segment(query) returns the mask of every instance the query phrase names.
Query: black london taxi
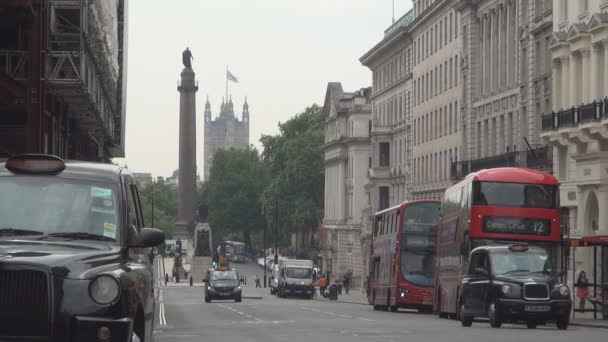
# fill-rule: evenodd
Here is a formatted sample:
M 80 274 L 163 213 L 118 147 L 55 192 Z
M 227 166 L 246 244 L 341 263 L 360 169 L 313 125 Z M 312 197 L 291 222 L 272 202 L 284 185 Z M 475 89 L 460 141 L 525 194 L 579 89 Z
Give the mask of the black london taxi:
M 233 269 L 221 267 L 207 270 L 204 280 L 204 294 L 205 302 L 209 303 L 213 300 L 233 300 L 236 302 L 241 302 L 242 298 L 242 291 L 239 280 L 240 278 L 238 272 Z
M 515 245 L 487 246 L 479 247 L 471 251 L 466 272 L 461 285 L 460 307 L 459 314 L 462 325 L 467 327 L 471 326 L 475 317 L 483 317 L 488 318 L 492 327 L 498 328 L 504 323 L 512 323 L 525 322 L 528 328 L 533 328 L 548 321 L 555 322 L 558 328 L 564 330 L 568 328 L 569 322 L 569 316 L 572 305 L 569 287 L 559 281 L 549 248 L 517 244 Z
M 77 342 L 152 341 L 155 308 L 153 270 L 145 249 L 164 243 L 164 233 L 158 229 L 144 228 L 139 196 L 134 180 L 128 170 L 114 165 L 69 161 L 46 155 L 21 155 L 0 161 L 0 341 L 22 341 Z

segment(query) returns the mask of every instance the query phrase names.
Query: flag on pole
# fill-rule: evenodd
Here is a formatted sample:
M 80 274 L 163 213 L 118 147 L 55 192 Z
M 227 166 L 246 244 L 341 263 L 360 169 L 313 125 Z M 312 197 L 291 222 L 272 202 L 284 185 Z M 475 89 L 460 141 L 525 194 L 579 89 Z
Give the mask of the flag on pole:
M 227 71 L 227 79 L 233 82 L 238 83 L 238 79 L 228 70 Z

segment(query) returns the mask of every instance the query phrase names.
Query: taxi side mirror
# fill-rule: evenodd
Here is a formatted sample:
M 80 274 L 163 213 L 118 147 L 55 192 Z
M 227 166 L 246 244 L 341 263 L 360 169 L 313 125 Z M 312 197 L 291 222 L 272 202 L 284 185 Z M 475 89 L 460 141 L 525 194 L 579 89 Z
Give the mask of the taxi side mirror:
M 129 244 L 129 247 L 138 248 L 144 248 L 157 246 L 163 244 L 165 241 L 165 233 L 161 230 L 153 228 L 142 228 L 132 240 Z

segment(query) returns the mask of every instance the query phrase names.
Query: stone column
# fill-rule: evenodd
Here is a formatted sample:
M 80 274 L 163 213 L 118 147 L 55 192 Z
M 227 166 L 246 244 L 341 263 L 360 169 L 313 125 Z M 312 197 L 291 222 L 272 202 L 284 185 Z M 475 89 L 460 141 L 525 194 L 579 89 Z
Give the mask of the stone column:
M 602 41 L 603 45 L 603 69 L 602 73 L 603 79 L 603 89 L 601 95 L 602 99 L 603 98 L 608 95 L 608 77 L 605 77 L 605 74 L 608 73 L 608 39 Z
M 489 74 L 488 83 L 488 93 L 492 93 L 494 82 L 494 67 L 493 60 L 495 52 L 494 48 L 493 29 L 494 18 L 493 17 L 493 12 L 489 12 L 488 15 L 488 48 L 488 76 Z
M 561 104 L 560 108 L 565 109 L 571 107 L 570 100 L 570 58 L 571 57 L 567 56 L 560 57 L 561 71 L 561 88 L 560 86 L 561 93 Z
M 484 31 L 484 20 L 482 16 L 478 20 L 478 39 L 477 54 L 478 58 L 477 59 L 479 70 L 478 75 L 477 73 L 478 79 L 478 94 L 484 94 L 484 78 L 485 74 L 484 69 L 484 35 L 483 37 Z
M 600 209 L 598 215 L 598 224 L 599 230 L 596 234 L 603 235 L 608 235 L 608 210 L 604 209 L 608 207 L 608 186 L 601 186 L 598 190 L 597 194 L 598 196 L 598 208 Z
M 582 66 L 580 78 L 582 93 L 579 97 L 579 102 L 588 103 L 592 101 L 591 99 L 592 95 L 590 87 L 592 83 L 591 81 L 592 79 L 590 76 L 590 56 L 591 52 L 587 49 L 583 49 L 585 50 L 581 50 L 581 54 Z
M 560 101 L 561 91 L 561 67 L 558 59 L 552 59 L 552 110 L 556 112 L 560 110 L 560 105 L 561 105 Z
M 340 158 L 338 164 L 338 180 L 337 178 L 338 195 L 339 213 L 338 218 L 341 220 L 346 220 L 345 200 L 346 202 L 346 190 L 345 181 L 346 161 L 344 158 Z
M 497 67 L 496 72 L 497 70 L 497 77 L 496 88 L 500 89 L 502 82 L 502 72 L 503 64 L 502 66 L 504 56 L 503 55 L 503 44 L 504 39 L 502 31 L 503 17 L 502 12 L 502 8 L 500 5 L 496 7 L 497 25 L 496 35 L 497 39 L 497 54 L 496 59 Z
M 601 92 L 602 88 L 601 79 L 603 76 L 601 73 L 601 66 L 600 62 L 601 52 L 601 47 L 597 44 L 592 44 L 590 59 L 589 75 L 590 79 L 587 81 L 590 85 L 589 94 L 590 103 L 600 98 L 601 98 Z
M 189 234 L 188 230 L 189 226 L 195 223 L 196 174 L 196 101 L 195 97 L 198 87 L 195 82 L 195 74 L 191 68 L 184 68 L 181 74 L 181 82 L 178 88 L 180 95 L 179 139 L 179 169 L 178 184 L 179 198 L 178 219 L 173 238 L 185 240 L 189 239 Z
M 570 57 L 570 85 L 569 83 L 570 89 L 570 103 L 571 103 L 569 107 L 576 106 L 580 104 L 580 96 L 579 98 L 580 91 L 579 86 L 580 88 L 580 83 L 578 80 L 580 76 L 578 71 L 577 63 L 578 65 L 578 56 L 576 53 L 572 53 Z
M 505 2 L 505 8 L 504 6 L 505 12 L 505 48 L 505 82 L 504 82 L 508 89 L 511 84 L 511 75 L 508 74 L 511 72 L 511 61 L 509 61 L 510 46 L 509 42 L 511 41 L 511 32 L 510 28 L 511 24 L 511 7 L 509 3 Z

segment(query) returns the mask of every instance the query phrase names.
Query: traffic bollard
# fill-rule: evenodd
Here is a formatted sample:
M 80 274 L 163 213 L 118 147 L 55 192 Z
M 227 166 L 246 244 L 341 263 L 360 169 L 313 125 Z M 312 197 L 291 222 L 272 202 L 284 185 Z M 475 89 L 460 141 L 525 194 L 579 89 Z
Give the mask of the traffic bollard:
M 165 274 L 164 281 L 165 279 L 165 285 L 166 287 L 169 279 L 168 274 Z
M 190 287 L 194 286 L 193 285 L 193 280 L 191 276 L 190 278 Z

